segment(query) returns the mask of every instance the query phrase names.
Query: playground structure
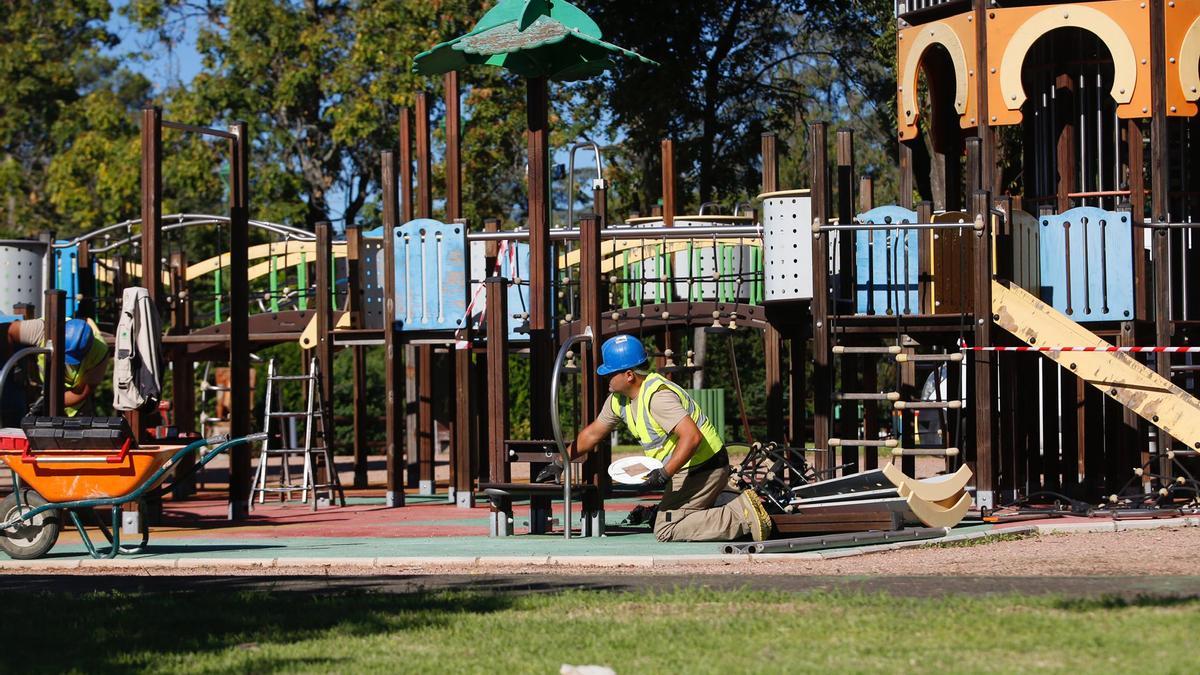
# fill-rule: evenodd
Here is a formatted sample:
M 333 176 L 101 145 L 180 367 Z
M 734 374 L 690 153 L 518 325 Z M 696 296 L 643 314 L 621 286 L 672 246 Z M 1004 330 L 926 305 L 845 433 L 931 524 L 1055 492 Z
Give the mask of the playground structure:
M 175 427 L 197 432 L 195 361 L 230 363 L 230 432 L 239 438 L 251 432 L 250 353 L 261 346 L 294 341 L 315 352 L 325 407 L 332 396 L 334 351 L 354 350 L 356 485 L 365 481 L 365 349 L 386 349 L 387 504 L 403 507 L 406 487 L 435 493 L 435 379 L 451 395 L 449 500 L 470 508 L 481 493 L 492 502 L 494 535 L 512 534 L 511 500 L 530 498 L 534 533 L 551 530 L 550 504 L 565 488 L 513 482 L 512 464 L 530 463 L 531 475 L 563 449 L 556 388 L 563 374 L 580 393 L 572 417 L 591 420 L 605 397 L 605 385 L 594 373 L 603 339 L 619 332 L 655 339 L 655 367 L 680 382 L 695 371 L 696 330 L 715 337 L 752 329 L 763 338 L 766 387 L 768 440 L 810 450 L 816 475 L 844 477 L 880 468 L 882 449 L 912 478 L 918 456 L 944 457 L 947 472 L 969 467 L 975 504 L 988 509 L 1043 493 L 1138 507 L 1194 499 L 1196 486 L 1175 481 L 1200 450 L 1200 419 L 1194 351 L 1200 257 L 1191 237 L 1198 179 L 1187 165 L 1200 89 L 1200 3 L 1121 0 L 1043 4 L 916 0 L 898 3 L 897 125 L 901 185 L 899 204 L 875 204 L 871 180 L 856 175 L 853 133 L 837 131 L 833 163 L 825 124 L 810 127 L 810 186 L 779 186 L 776 138 L 764 134 L 759 208 L 744 215 L 680 214 L 672 142 L 662 142 L 662 208 L 649 216 L 611 220 L 598 147 L 591 210 L 551 228 L 546 185 L 531 185 L 528 228 L 514 231 L 463 221 L 458 72 L 445 74 L 446 222 L 433 220 L 429 93 L 417 93 L 415 111 L 401 110 L 398 150 L 381 153 L 383 228 L 370 233 L 351 227 L 338 242 L 325 222 L 315 232 L 251 220 L 244 126 L 218 132 L 165 122 L 157 109 L 143 112 L 142 218 L 65 242 L 42 241 L 43 287 L 63 289 L 43 309 L 53 325 L 68 315 L 104 318 L 123 287 L 138 279 L 170 321 L 163 343 L 172 366 Z M 214 134 L 229 141 L 233 168 L 228 217 L 160 214 L 162 129 Z M 584 502 L 584 534 L 600 534 L 610 456 L 604 451 L 573 467 L 564 498 Z M 163 233 L 198 227 L 229 228 L 229 252 L 191 264 L 179 250 L 163 265 Z M 513 355 L 530 360 L 530 438 L 514 439 L 509 426 L 509 360 Z M 230 517 L 243 517 L 251 488 L 251 447 L 231 448 Z M 530 175 L 545 175 L 547 121 L 530 121 Z M 932 152 L 928 175 L 915 165 L 925 134 Z M 1019 184 L 1000 174 L 1002 137 L 1009 166 L 1022 176 Z M 251 247 L 252 230 L 267 240 Z

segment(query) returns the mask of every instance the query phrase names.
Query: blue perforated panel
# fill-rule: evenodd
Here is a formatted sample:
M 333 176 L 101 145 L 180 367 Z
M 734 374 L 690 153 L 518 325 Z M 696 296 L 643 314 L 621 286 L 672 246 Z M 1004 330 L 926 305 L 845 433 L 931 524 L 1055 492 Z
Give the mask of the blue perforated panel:
M 417 219 L 397 228 L 394 233 L 396 288 L 394 327 L 401 331 L 452 331 L 465 326 L 468 280 L 465 250 L 466 238 L 464 226 L 457 224 L 445 224 L 431 219 Z
M 914 314 L 920 311 L 918 294 L 919 266 L 918 232 L 910 229 L 855 231 L 856 267 L 856 312 L 862 314 Z M 881 206 L 858 216 L 859 223 L 882 224 L 916 223 L 916 212 L 897 206 Z
M 508 340 L 513 341 L 527 341 L 529 337 L 527 320 L 514 318 L 516 314 L 525 314 L 529 312 L 529 289 L 530 249 L 529 244 L 520 242 L 511 242 L 509 253 L 500 257 L 501 275 L 512 282 L 519 280 L 520 283 L 510 283 L 508 287 L 509 333 Z
M 1127 320 L 1134 316 L 1134 292 L 1131 220 L 1128 212 L 1113 212 L 1091 207 L 1081 207 L 1056 215 L 1039 217 L 1041 298 L 1077 322 Z

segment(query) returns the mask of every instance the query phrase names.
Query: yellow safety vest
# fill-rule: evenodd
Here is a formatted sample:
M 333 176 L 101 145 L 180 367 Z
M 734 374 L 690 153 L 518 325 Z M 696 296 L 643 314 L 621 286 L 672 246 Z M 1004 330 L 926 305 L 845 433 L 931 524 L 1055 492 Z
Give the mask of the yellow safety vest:
M 92 340 L 88 350 L 78 366 L 74 366 L 64 363 L 64 390 L 72 390 L 76 388 L 82 383 L 84 375 L 107 358 L 109 350 L 107 343 L 103 339 L 97 326 L 92 320 L 88 319 L 88 323 L 92 330 Z M 78 415 L 79 408 L 66 407 L 64 411 L 69 418 Z M 39 367 L 43 372 L 46 368 L 44 355 L 38 357 Z M 44 338 L 39 346 L 44 347 L 47 342 Z
M 710 459 L 723 447 L 723 442 L 718 432 L 698 405 L 684 389 L 656 373 L 650 373 L 643 382 L 638 397 L 632 400 L 620 394 L 614 394 L 611 398 L 611 407 L 614 414 L 618 416 L 639 442 L 646 455 L 662 461 L 672 454 L 678 443 L 678 437 L 662 427 L 650 413 L 650 402 L 653 394 L 663 388 L 678 396 L 685 411 L 701 431 L 702 441 L 685 468 L 697 466 Z

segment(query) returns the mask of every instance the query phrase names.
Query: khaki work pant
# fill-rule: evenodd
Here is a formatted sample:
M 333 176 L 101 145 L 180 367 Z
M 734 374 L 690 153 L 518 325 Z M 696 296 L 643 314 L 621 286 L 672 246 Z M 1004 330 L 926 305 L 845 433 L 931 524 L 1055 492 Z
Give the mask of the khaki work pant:
M 701 472 L 691 472 L 686 469 L 679 471 L 667 486 L 660 502 L 654 528 L 655 537 L 661 542 L 682 541 L 731 541 L 751 534 L 751 524 L 755 516 L 748 508 L 744 499 L 739 498 L 715 509 L 713 505 L 722 491 L 730 490 L 729 479 L 732 470 L 726 465 Z

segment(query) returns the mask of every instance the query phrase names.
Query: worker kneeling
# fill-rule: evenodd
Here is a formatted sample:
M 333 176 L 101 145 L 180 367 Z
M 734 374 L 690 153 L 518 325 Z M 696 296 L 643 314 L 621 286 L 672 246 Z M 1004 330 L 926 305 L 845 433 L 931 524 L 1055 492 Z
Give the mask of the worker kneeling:
M 714 506 L 722 492 L 730 489 L 730 461 L 719 433 L 698 405 L 684 389 L 648 369 L 648 357 L 642 343 L 631 335 L 617 335 L 602 344 L 602 363 L 597 369 L 598 374 L 609 378 L 609 394 L 598 417 L 584 428 L 567 452 L 573 459 L 591 452 L 621 423 L 636 437 L 647 455 L 663 462 L 665 467 L 650 471 L 643 486 L 644 491 L 664 490 L 653 526 L 658 541 L 727 541 L 749 536 L 758 542 L 769 537 L 772 524 L 758 496 L 749 489 L 721 506 Z M 560 458 L 540 473 L 535 480 L 540 483 L 561 480 L 563 468 Z

